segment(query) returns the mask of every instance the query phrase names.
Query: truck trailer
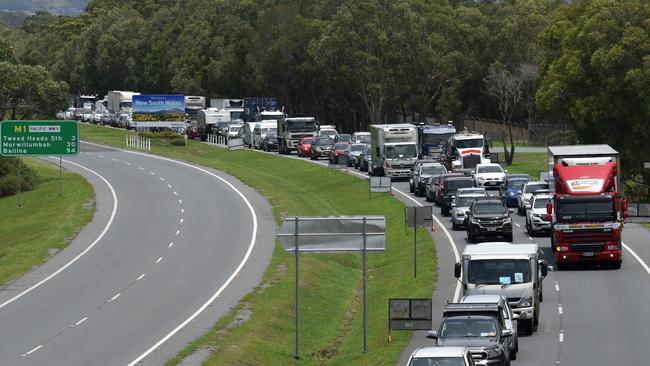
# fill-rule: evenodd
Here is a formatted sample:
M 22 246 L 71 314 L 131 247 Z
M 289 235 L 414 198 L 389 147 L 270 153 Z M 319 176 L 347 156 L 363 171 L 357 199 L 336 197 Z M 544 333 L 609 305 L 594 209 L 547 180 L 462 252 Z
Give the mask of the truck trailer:
M 417 148 L 417 128 L 411 124 L 379 124 L 370 126 L 372 152 L 371 153 L 372 162 L 368 170 L 371 175 L 382 176 L 386 175 L 392 178 L 409 178 L 410 171 L 418 157 Z
M 552 202 L 547 205 L 547 213 L 552 222 L 551 246 L 555 254 L 557 269 L 563 269 L 568 263 L 589 262 L 602 262 L 611 263 L 614 268 L 620 268 L 622 260 L 622 245 L 621 241 L 624 221 L 627 216 L 627 201 L 620 195 L 621 187 L 619 153 L 608 145 L 593 145 L 548 146 L 549 170 L 549 188 L 553 197 Z

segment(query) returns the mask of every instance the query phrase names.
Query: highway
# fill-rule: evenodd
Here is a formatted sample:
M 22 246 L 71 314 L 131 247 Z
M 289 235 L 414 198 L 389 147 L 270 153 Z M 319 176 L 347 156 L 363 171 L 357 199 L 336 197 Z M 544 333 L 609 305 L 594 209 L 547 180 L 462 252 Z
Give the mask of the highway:
M 186 344 L 206 331 L 260 281 L 272 255 L 275 225 L 271 208 L 264 198 L 232 178 L 219 173 L 164 159 L 90 144 L 83 144 L 80 156 L 65 160 L 64 167 L 86 175 L 97 191 L 97 213 L 94 221 L 64 250 L 41 267 L 7 287 L 0 296 L 0 365 L 115 365 L 144 364 L 159 365 L 182 350 Z
M 519 336 L 519 355 L 513 364 L 530 366 L 547 365 L 646 365 L 650 356 L 650 336 L 647 331 L 650 327 L 650 323 L 645 304 L 650 302 L 650 268 L 646 263 L 650 262 L 650 249 L 647 245 L 649 236 L 646 229 L 637 224 L 626 224 L 623 236 L 625 247 L 622 267 L 620 271 L 598 266 L 583 266 L 564 271 L 555 271 L 555 263 L 548 236 L 529 237 L 525 230 L 525 217 L 517 215 L 516 211 L 511 215 L 514 224 L 513 243 L 537 243 L 548 261 L 550 270 L 543 283 L 544 300 L 541 305 L 539 330 L 531 336 Z M 430 232 L 435 242 L 438 261 L 438 278 L 433 296 L 433 323 L 436 330 L 441 317 L 441 311 L 447 298 L 451 301 L 461 296 L 457 281 L 453 276 L 453 266 L 465 246 L 469 244 L 464 230 L 455 231 L 451 229 L 450 218 L 441 216 L 439 207 L 433 206 L 435 232 Z M 408 181 L 393 181 L 393 195 L 408 206 L 433 204 L 409 192 Z M 405 365 L 411 352 L 418 347 L 432 345 L 432 340 L 426 339 L 424 331 L 416 331 L 397 365 Z M 348 173 L 367 180 L 368 174 L 349 168 Z M 327 159 L 315 162 L 327 167 Z

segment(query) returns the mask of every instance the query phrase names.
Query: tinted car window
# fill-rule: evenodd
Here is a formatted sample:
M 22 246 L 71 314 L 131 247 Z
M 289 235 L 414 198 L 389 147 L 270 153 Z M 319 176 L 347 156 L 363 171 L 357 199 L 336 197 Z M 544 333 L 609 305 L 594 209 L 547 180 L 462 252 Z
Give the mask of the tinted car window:
M 506 209 L 503 203 L 490 201 L 488 202 L 476 202 L 473 206 L 473 212 L 476 214 L 502 214 L 506 212 Z

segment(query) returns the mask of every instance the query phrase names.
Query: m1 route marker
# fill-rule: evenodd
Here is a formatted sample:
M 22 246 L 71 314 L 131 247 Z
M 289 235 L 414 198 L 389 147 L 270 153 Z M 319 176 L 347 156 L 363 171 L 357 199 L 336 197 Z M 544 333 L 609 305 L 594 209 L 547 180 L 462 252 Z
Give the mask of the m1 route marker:
M 16 156 L 19 160 L 21 156 L 44 156 L 59 155 L 60 180 L 60 195 L 62 195 L 62 156 L 75 155 L 79 155 L 79 129 L 77 121 L 37 121 L 26 120 L 22 121 L 4 121 L 0 122 L 0 155 L 5 156 Z M 20 180 L 20 159 L 18 165 L 18 175 L 19 207 L 22 207 L 22 200 Z

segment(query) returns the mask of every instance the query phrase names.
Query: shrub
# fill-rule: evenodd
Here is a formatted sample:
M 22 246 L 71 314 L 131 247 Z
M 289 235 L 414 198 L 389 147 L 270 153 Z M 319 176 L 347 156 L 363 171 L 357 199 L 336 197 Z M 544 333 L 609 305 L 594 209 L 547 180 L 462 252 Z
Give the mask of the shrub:
M 34 170 L 29 167 L 28 165 L 14 157 L 0 157 L 0 197 L 8 196 L 16 194 L 18 191 L 18 164 L 20 164 L 21 174 L 21 190 L 26 191 L 34 189 L 38 181 L 38 178 Z
M 176 138 L 170 141 L 173 146 L 185 146 L 185 140 L 182 138 Z

